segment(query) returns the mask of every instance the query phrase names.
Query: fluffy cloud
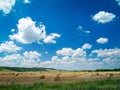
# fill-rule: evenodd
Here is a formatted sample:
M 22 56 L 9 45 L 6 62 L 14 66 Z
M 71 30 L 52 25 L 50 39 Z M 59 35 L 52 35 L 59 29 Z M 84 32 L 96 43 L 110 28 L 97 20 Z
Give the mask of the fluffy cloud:
M 120 0 L 116 0 L 116 3 L 117 1 L 119 6 L 120 4 Z
M 22 48 L 15 45 L 13 41 L 7 41 L 5 42 L 0 45 L 0 52 L 13 53 L 14 53 L 21 50 Z
M 86 49 L 89 49 L 93 46 L 85 42 L 85 44 L 80 48 L 75 49 L 69 48 L 62 48 L 61 50 L 57 50 L 56 53 L 56 55 L 51 57 L 51 60 L 43 61 L 40 60 L 40 59 L 42 55 L 36 51 L 25 51 L 24 53 L 20 54 L 15 53 L 0 57 L 0 66 L 10 66 L 31 67 L 40 67 L 53 68 L 67 70 L 81 70 L 104 69 L 120 68 L 120 50 L 119 48 L 107 49 L 102 49 L 94 50 L 90 52 Z M 10 46 L 9 44 L 6 45 Z M 10 42 L 12 42 L 11 40 Z
M 15 4 L 16 0 L 0 0 L 0 10 L 5 14 L 7 14 L 11 12 L 12 8 Z
M 58 50 L 56 51 L 56 55 L 51 58 L 51 60 L 43 61 L 40 60 L 41 54 L 36 51 L 31 51 L 27 52 L 27 51 L 22 54 L 13 54 L 7 55 L 3 57 L 0 57 L 0 66 L 12 66 L 29 67 L 40 67 L 53 68 L 67 70 L 84 70 L 97 69 L 120 68 L 120 49 L 118 48 L 109 49 L 105 49 L 93 50 L 90 54 L 86 53 L 89 51 L 84 50 L 81 48 L 74 49 L 70 48 L 64 48 L 60 50 Z M 91 54 L 91 57 L 88 56 Z M 73 53 L 70 53 L 71 52 Z
M 82 49 L 91 49 L 92 45 L 91 45 L 87 43 L 85 43 L 82 47 Z
M 53 39 L 58 38 L 62 35 L 60 35 L 56 33 L 51 33 L 50 35 L 46 36 L 46 39 L 45 37 L 43 41 L 46 43 L 55 43 L 57 42 Z
M 0 65 L 11 66 L 29 67 L 50 67 L 60 69 L 76 69 L 76 67 L 75 67 L 77 63 L 77 69 L 80 62 L 81 63 L 85 63 L 86 59 L 86 53 L 87 55 L 86 51 L 85 51 L 81 48 L 74 49 L 70 48 L 64 48 L 60 50 L 57 50 L 56 53 L 57 55 L 52 57 L 51 60 L 46 61 L 42 61 L 40 60 L 41 54 L 36 51 L 26 51 L 22 54 L 13 54 L 7 55 L 3 57 L 0 58 Z M 65 67 L 68 66 L 70 67 Z M 74 66 L 75 68 L 73 68 Z
M 99 23 L 104 23 L 102 24 L 113 21 L 116 17 L 116 15 L 115 14 L 103 11 L 101 11 L 99 12 L 92 17 L 93 20 L 98 22 Z
M 56 51 L 57 55 L 68 56 L 69 56 L 73 55 L 74 51 L 73 49 L 69 48 L 62 48 L 62 50 L 60 50 Z
M 103 49 L 105 50 L 101 49 L 97 50 L 93 50 L 92 53 L 96 53 L 98 57 L 112 57 L 110 58 L 115 57 L 120 57 L 120 49 L 116 48 L 114 49 Z
M 50 43 L 55 43 L 57 42 L 53 39 L 59 38 L 57 37 L 60 37 L 60 35 L 56 33 L 53 33 L 49 35 L 46 35 L 46 30 L 45 25 L 41 24 L 38 26 L 36 26 L 36 22 L 31 19 L 30 17 L 25 17 L 27 18 L 22 18 L 19 20 L 17 25 L 18 31 L 17 33 L 9 36 L 11 40 L 15 40 L 21 43 L 25 44 L 29 44 L 37 41 L 41 42 Z
M 78 48 L 75 50 L 74 51 L 74 52 L 72 56 L 74 58 L 79 58 L 86 57 L 86 51 L 82 50 L 84 49 Z
M 41 54 L 36 51 L 34 51 L 26 52 L 28 51 L 24 52 L 22 57 L 25 58 L 21 61 L 20 66 L 23 67 L 38 67 L 38 66 L 40 62 L 40 60 Z
M 39 65 L 40 61 L 41 54 L 36 51 L 32 51 L 28 52 L 27 51 L 22 54 L 13 54 L 7 55 L 3 57 L 0 58 L 0 66 L 13 66 L 28 67 L 37 67 Z
M 24 0 L 24 4 L 25 2 L 26 4 L 31 2 L 29 1 L 31 0 Z
M 15 2 L 16 4 L 17 0 L 0 0 L 0 9 L 4 14 L 8 14 L 13 10 L 11 9 L 15 6 Z M 22 1 L 26 4 L 30 3 L 30 0 L 24 0 Z
M 78 49 L 74 50 L 71 48 L 64 48 L 61 50 L 56 51 L 57 55 L 65 56 L 76 57 L 85 57 L 86 56 L 86 52 L 81 48 L 76 48 Z
M 104 68 L 120 68 L 120 49 L 119 48 L 116 48 L 112 49 L 104 49 L 94 50 L 90 53 L 94 54 L 98 55 L 96 56 L 102 61 L 100 62 L 104 62 L 105 66 L 104 64 Z
M 59 50 L 55 53 L 57 53 L 57 56 L 53 56 L 51 60 L 52 61 L 45 61 L 40 63 L 40 66 L 44 67 L 48 67 L 60 69 L 74 70 L 78 70 L 83 69 L 83 70 L 87 69 L 85 70 L 96 69 L 107 69 L 120 68 L 120 49 L 116 48 L 112 49 L 105 49 L 93 50 L 90 54 L 93 54 L 91 55 L 93 56 L 88 58 L 89 54 L 86 53 L 88 52 L 83 50 L 84 49 L 78 48 L 75 50 L 74 50 L 71 48 L 64 48 L 61 50 Z M 72 51 L 72 54 L 69 54 L 70 51 Z M 94 55 L 95 54 L 97 55 Z M 59 56 L 60 55 L 62 56 Z
M 24 57 L 29 60 L 37 60 L 37 58 L 39 62 L 39 57 L 42 55 L 38 53 L 39 52 L 33 51 L 27 52 L 27 51 L 23 53 Z
M 22 59 L 23 61 L 23 57 L 19 54 L 10 54 L 12 55 L 7 55 L 3 57 L 0 58 L 0 66 L 16 66 L 14 67 L 19 66 L 20 66 L 20 63 Z
M 7 55 L 2 59 L 7 61 L 8 59 L 8 61 L 11 60 L 15 60 L 19 59 L 17 60 L 24 59 L 20 56 L 22 55 L 16 54 L 10 54 L 12 55 Z
M 63 49 L 56 51 L 57 56 L 53 56 L 51 60 L 52 61 L 48 61 L 42 62 L 41 61 L 40 66 L 45 67 L 49 67 L 54 68 L 61 69 L 65 70 L 63 69 L 70 70 L 78 70 L 82 69 L 80 70 L 85 69 L 83 70 L 87 69 L 85 70 L 91 69 L 95 69 L 99 67 L 100 65 L 99 61 L 98 64 L 96 58 L 93 62 L 90 58 L 90 60 L 86 57 L 87 55 L 87 51 L 86 51 L 81 48 L 74 49 L 70 48 L 63 48 Z M 94 66 L 98 65 L 96 66 L 99 66 L 95 68 Z
M 96 43 L 104 44 L 108 42 L 108 39 L 106 38 L 101 38 L 103 37 L 100 38 L 96 40 L 98 42 Z

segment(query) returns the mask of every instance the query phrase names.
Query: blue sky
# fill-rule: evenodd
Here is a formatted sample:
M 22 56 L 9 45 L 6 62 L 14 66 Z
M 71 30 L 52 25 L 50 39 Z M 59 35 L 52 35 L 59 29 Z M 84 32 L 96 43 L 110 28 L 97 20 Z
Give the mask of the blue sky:
M 120 16 L 120 0 L 91 0 L 93 1 L 87 0 L 0 0 L 0 31 L 1 29 L 0 36 L 0 66 L 4 66 L 27 67 L 42 67 L 62 69 L 71 70 L 75 70 L 98 69 L 105 69 L 120 68 Z

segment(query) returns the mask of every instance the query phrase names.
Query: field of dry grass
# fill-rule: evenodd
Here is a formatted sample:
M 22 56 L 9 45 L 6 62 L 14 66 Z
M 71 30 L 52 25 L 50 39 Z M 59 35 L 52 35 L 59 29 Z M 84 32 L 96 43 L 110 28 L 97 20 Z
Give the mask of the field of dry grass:
M 62 72 L 49 71 L 51 72 L 0 72 L 0 84 L 30 84 L 39 82 L 43 82 L 47 83 L 48 82 L 54 82 L 52 83 L 57 82 L 65 83 L 68 82 L 79 82 L 84 81 L 99 80 L 115 79 L 120 79 L 120 72 L 66 72 L 60 71 Z

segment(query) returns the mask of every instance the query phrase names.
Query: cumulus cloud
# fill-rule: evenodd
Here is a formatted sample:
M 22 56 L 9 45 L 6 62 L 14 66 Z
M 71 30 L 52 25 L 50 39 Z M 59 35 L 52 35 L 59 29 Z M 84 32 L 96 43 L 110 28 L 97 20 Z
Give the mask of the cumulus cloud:
M 86 57 L 86 51 L 82 50 L 84 49 L 78 48 L 74 51 L 74 52 L 72 56 L 74 58 L 79 58 Z
M 103 68 L 120 68 L 120 49 L 118 48 L 115 48 L 111 49 L 104 49 L 94 50 L 90 53 L 98 55 L 95 57 L 98 57 L 101 61 L 102 62 L 106 63 L 105 64 L 104 66 L 106 66 Z
M 57 50 L 56 53 L 57 55 L 52 57 L 51 61 L 47 61 L 43 62 L 40 63 L 40 66 L 49 67 L 54 68 L 61 69 L 65 70 L 63 69 L 70 70 L 79 70 L 81 69 L 82 71 L 82 69 L 87 70 L 96 68 L 94 67 L 95 65 L 100 66 L 99 63 L 95 63 L 97 62 L 96 58 L 94 61 L 90 60 L 88 60 L 87 56 L 86 58 L 87 54 L 87 51 L 86 51 L 81 48 L 74 49 L 70 48 L 64 48 L 60 50 Z
M 86 57 L 86 50 L 85 52 L 82 48 L 78 48 L 74 50 L 75 49 L 69 48 L 63 48 L 60 50 L 56 51 L 57 55 L 65 56 L 69 56 L 73 58 L 79 58 Z
M 90 52 L 91 56 L 92 57 L 88 57 L 89 55 L 87 50 L 84 50 L 81 48 L 74 49 L 70 48 L 64 48 L 60 50 L 58 50 L 56 51 L 56 55 L 51 57 L 51 60 L 43 61 L 40 60 L 41 54 L 36 51 L 27 51 L 22 54 L 13 54 L 7 55 L 3 57 L 0 57 L 0 66 L 12 66 L 29 67 L 40 67 L 53 68 L 67 70 L 86 70 L 103 69 L 107 69 L 120 68 L 120 50 L 119 48 L 107 49 L 102 49 L 94 50 Z M 73 53 L 70 53 L 71 52 Z
M 29 1 L 31 0 L 24 0 L 24 4 L 25 2 L 26 4 L 31 2 Z
M 75 49 L 69 48 L 61 48 L 63 49 L 59 50 L 56 51 L 57 55 L 65 56 L 76 57 L 85 57 L 86 56 L 86 52 L 81 48 L 78 48 L 74 50 Z
M 31 51 L 27 52 L 27 51 L 22 54 L 13 54 L 7 55 L 3 57 L 0 58 L 0 66 L 16 66 L 19 67 L 17 66 L 24 67 L 37 67 L 39 65 L 40 61 L 41 54 L 36 51 Z
M 92 45 L 91 45 L 87 43 L 85 43 L 82 47 L 82 49 L 91 49 Z
M 23 60 L 23 57 L 19 54 L 13 54 L 9 55 L 5 55 L 7 56 L 3 57 L 3 61 L 7 62 L 8 61 L 12 61 L 13 60 L 14 61 L 15 59 L 16 62 L 20 60 Z
M 0 10 L 5 14 L 9 14 L 14 6 L 16 1 L 17 0 L 0 0 Z
M 14 34 L 9 36 L 11 40 L 15 40 L 21 43 L 25 44 L 29 44 L 37 41 L 38 42 L 52 43 L 56 43 L 57 42 L 53 39 L 59 38 L 57 37 L 60 37 L 60 35 L 56 33 L 51 33 L 50 35 L 46 35 L 46 29 L 45 25 L 41 24 L 38 26 L 36 26 L 36 22 L 31 19 L 30 17 L 25 17 L 27 18 L 23 18 L 19 19 L 17 26 L 18 32 Z
M 100 11 L 92 17 L 93 20 L 98 22 L 99 23 L 104 23 L 102 24 L 107 23 L 113 21 L 116 17 L 116 15 L 115 14 L 103 11 Z
M 21 60 L 23 60 L 23 57 L 19 54 L 10 54 L 12 55 L 7 55 L 3 57 L 0 58 L 0 66 L 16 66 L 14 67 L 19 66 L 20 66 Z
M 56 51 L 57 55 L 68 56 L 69 56 L 73 55 L 74 51 L 73 49 L 69 48 L 62 48 L 62 50 L 60 50 Z
M 96 53 L 98 57 L 112 57 L 110 58 L 115 57 L 120 57 L 120 49 L 116 48 L 114 49 L 103 49 L 105 50 L 101 49 L 97 50 L 93 50 L 92 53 Z
M 3 43 L 1 43 L 0 48 L 0 52 L 10 53 L 14 53 L 21 50 L 22 48 L 23 47 L 16 46 L 13 41 L 7 41 Z
M 39 62 L 39 57 L 42 55 L 38 53 L 39 52 L 33 51 L 27 52 L 27 51 L 23 53 L 24 57 L 29 60 L 37 60 L 37 58 Z
M 61 37 L 61 35 L 56 33 L 51 33 L 50 35 L 46 36 L 46 39 L 45 37 L 43 41 L 46 43 L 55 43 L 57 42 L 53 39 Z
M 51 60 L 52 61 L 45 61 L 40 63 L 40 66 L 55 68 L 59 69 L 74 70 L 80 70 L 84 69 L 82 70 L 99 69 L 108 69 L 119 68 L 120 66 L 120 49 L 118 48 L 109 49 L 105 49 L 93 50 L 90 54 L 92 54 L 93 56 L 88 58 L 89 54 L 86 53 L 88 52 L 83 50 L 84 49 L 79 48 L 75 49 L 75 50 L 71 48 L 64 48 L 62 49 L 57 51 L 57 56 L 53 56 Z M 69 54 L 70 51 L 72 51 L 72 54 Z M 94 55 L 95 53 L 97 55 Z
M 53 68 L 67 70 L 86 70 L 103 69 L 107 69 L 120 68 L 120 50 L 119 48 L 107 49 L 103 49 L 93 50 L 90 52 L 86 49 L 91 49 L 92 45 L 86 43 L 80 48 L 75 48 L 77 49 L 69 48 L 62 48 L 61 50 L 57 50 L 56 53 L 56 55 L 52 56 L 50 60 L 44 60 L 46 61 L 40 59 L 42 55 L 39 52 L 35 51 L 25 51 L 25 52 L 20 54 L 16 53 L 10 53 L 4 56 L 1 56 L 0 59 L 0 66 L 10 66 L 31 67 L 40 67 Z M 9 44 L 6 45 L 10 46 Z
M 108 42 L 108 39 L 106 38 L 101 38 L 103 37 L 100 38 L 96 40 L 98 42 L 96 43 L 104 44 Z
M 29 67 L 50 67 L 60 69 L 73 69 L 71 68 L 76 69 L 74 68 L 73 68 L 76 64 L 81 62 L 82 63 L 86 61 L 86 53 L 87 55 L 86 51 L 81 48 L 74 49 L 70 48 L 64 48 L 60 50 L 57 50 L 56 53 L 57 55 L 52 57 L 51 60 L 45 61 L 41 61 L 40 58 L 42 55 L 36 51 L 26 51 L 22 54 L 13 54 L 7 55 L 3 57 L 0 58 L 0 66 L 1 64 L 6 66 L 7 64 L 7 66 L 11 65 L 14 66 Z M 67 68 L 66 66 L 68 65 L 69 67 Z

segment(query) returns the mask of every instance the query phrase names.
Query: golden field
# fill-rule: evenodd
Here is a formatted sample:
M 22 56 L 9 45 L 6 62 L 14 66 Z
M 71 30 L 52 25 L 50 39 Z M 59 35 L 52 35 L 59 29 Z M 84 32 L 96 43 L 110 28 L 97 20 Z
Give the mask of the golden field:
M 37 72 L 15 72 L 11 71 L 3 72 L 1 70 L 0 75 L 0 84 L 6 84 L 4 85 L 9 84 L 29 84 L 41 82 L 46 82 L 44 83 L 50 82 L 54 83 L 55 82 L 59 82 L 63 83 L 70 82 L 78 82 L 85 81 L 100 80 L 104 80 L 113 79 L 115 80 L 120 79 L 120 72 L 115 71 L 113 72 L 77 72 L 61 71 L 53 71 Z

